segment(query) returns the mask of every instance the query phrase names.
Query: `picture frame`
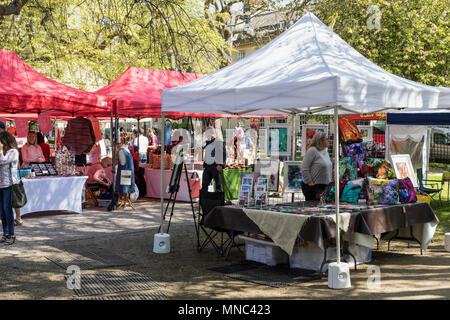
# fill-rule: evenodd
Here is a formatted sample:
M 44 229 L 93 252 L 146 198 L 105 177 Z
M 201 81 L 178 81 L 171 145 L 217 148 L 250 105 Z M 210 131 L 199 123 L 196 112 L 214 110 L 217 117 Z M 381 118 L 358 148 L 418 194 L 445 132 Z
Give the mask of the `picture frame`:
M 363 142 L 373 141 L 373 127 L 369 125 L 360 125 L 358 126 L 357 126 L 363 138 Z
M 288 156 L 292 155 L 291 147 L 292 133 L 292 126 L 285 124 L 278 124 L 269 124 L 267 127 L 267 147 L 266 151 L 268 156 L 278 155 L 279 156 Z M 272 146 L 272 138 L 278 136 L 278 140 L 274 146 L 277 145 L 278 146 L 278 150 Z
M 266 159 L 257 159 L 255 163 L 254 169 L 254 173 L 256 178 L 262 175 L 267 177 L 268 181 L 268 185 L 267 190 L 271 192 L 278 192 L 279 181 L 280 171 L 280 160 L 276 159 L 264 158 Z
M 291 192 L 295 193 L 302 192 L 301 184 L 302 178 L 301 169 L 302 161 L 285 161 L 284 164 L 284 176 L 283 191 L 284 193 Z
M 410 155 L 408 154 L 398 154 L 394 155 L 391 155 L 391 160 L 397 179 L 403 179 L 407 177 L 411 180 L 412 183 L 415 188 L 418 188 L 418 182 L 412 165 Z
M 301 145 L 302 150 L 301 151 L 303 157 L 306 153 L 310 146 L 312 139 L 314 136 L 316 132 L 325 132 L 328 136 L 328 125 L 324 124 L 304 124 L 302 128 L 302 147 Z
M 267 135 L 267 128 L 260 128 L 258 131 L 258 135 L 257 152 L 258 154 L 266 156 L 268 151 L 267 150 L 268 146 Z

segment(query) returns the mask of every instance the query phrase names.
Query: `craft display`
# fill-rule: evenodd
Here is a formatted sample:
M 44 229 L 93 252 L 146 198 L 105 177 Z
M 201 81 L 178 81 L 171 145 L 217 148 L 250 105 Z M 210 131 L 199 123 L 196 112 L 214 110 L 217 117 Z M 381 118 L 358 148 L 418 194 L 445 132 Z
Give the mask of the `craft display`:
M 292 127 L 288 125 L 282 124 L 269 124 L 267 130 L 267 141 L 268 145 L 267 149 L 268 155 L 290 156 L 291 154 Z
M 58 175 L 58 174 L 56 170 L 51 163 L 30 163 L 29 166 L 34 175 L 38 177 L 39 176 L 53 176 Z
M 396 179 L 389 180 L 385 179 L 377 179 L 368 177 L 369 185 L 369 204 L 385 204 L 392 205 L 399 204 L 399 197 L 398 180 Z
M 312 140 L 314 136 L 317 132 L 323 132 L 328 133 L 328 125 L 316 124 L 304 124 L 302 130 L 302 148 L 301 152 L 303 156 L 305 155 L 311 144 Z
M 241 176 L 241 186 L 238 197 L 238 201 L 239 205 L 243 206 L 247 206 L 249 205 L 252 198 L 254 177 L 253 173 L 242 173 Z
M 358 128 L 358 129 L 361 134 L 363 142 L 368 142 L 373 140 L 373 127 L 369 125 L 360 125 L 356 127 Z
M 301 166 L 302 162 L 296 161 L 286 161 L 288 162 L 284 162 L 284 175 L 283 192 L 300 192 L 302 191 L 301 186 L 302 179 Z
M 340 135 L 342 141 L 347 144 L 354 143 L 358 143 L 363 141 L 362 136 L 357 127 L 354 121 L 345 117 L 340 117 L 338 120 L 339 129 Z
M 261 176 L 256 179 L 256 183 L 254 192 L 255 204 L 257 206 L 263 206 L 267 205 L 267 189 L 268 181 L 267 177 Z
M 401 203 L 410 203 L 417 202 L 418 199 L 412 183 L 410 179 L 407 177 L 408 178 L 398 180 L 399 195 L 399 199 Z
M 261 175 L 266 176 L 268 180 L 268 185 L 267 190 L 273 192 L 278 192 L 280 168 L 280 160 L 264 159 L 257 159 L 255 163 L 254 169 L 255 177 L 256 178 Z
M 63 176 L 74 175 L 76 174 L 75 155 L 75 153 L 71 151 L 56 151 L 55 154 L 55 168 L 58 174 Z
M 411 181 L 412 182 L 414 187 L 418 189 L 418 182 L 415 174 L 413 168 L 409 154 L 398 154 L 396 155 L 391 155 L 391 157 L 395 173 L 398 179 L 404 179 L 408 177 Z

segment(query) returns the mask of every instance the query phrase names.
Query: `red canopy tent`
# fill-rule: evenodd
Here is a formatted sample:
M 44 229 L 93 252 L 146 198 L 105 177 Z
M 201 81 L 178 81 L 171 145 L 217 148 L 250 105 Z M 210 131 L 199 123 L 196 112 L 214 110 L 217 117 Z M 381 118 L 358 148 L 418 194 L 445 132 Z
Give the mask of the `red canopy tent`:
M 161 94 L 163 90 L 183 85 L 200 78 L 204 76 L 203 74 L 189 73 L 166 70 L 160 70 L 132 67 L 130 66 L 116 79 L 104 87 L 94 92 L 96 94 L 107 97 L 112 100 L 113 110 L 123 117 L 144 117 L 161 118 Z M 222 118 L 231 117 L 264 117 L 257 115 L 251 115 L 239 116 L 231 114 L 213 114 L 182 112 L 168 112 L 164 116 L 174 118 L 178 118 L 186 116 L 194 117 L 218 117 Z M 274 117 L 282 117 L 286 115 L 271 116 Z
M 0 50 L 0 112 L 9 113 L 37 113 L 49 111 L 52 116 L 66 116 L 107 115 L 110 111 L 110 107 L 102 105 L 108 101 L 106 97 L 75 88 L 59 83 L 40 74 L 29 66 L 12 51 L 4 50 Z

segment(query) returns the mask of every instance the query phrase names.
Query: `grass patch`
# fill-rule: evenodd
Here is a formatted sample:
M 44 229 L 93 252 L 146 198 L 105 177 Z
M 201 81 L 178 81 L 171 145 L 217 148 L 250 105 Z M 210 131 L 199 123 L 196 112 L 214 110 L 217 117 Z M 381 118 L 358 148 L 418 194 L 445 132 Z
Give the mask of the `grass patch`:
M 442 202 L 440 205 L 439 200 L 432 200 L 430 204 L 434 212 L 439 219 L 439 223 L 436 229 L 436 232 L 433 239 L 444 239 L 446 232 L 450 232 L 450 203 L 448 203 L 450 196 L 448 192 L 448 183 L 450 182 L 446 182 L 442 185 L 443 189 L 441 195 Z M 428 175 L 429 180 L 435 180 L 442 181 L 442 174 L 437 174 L 433 175 Z M 441 184 L 438 185 L 441 186 Z M 437 196 L 434 197 L 437 198 Z

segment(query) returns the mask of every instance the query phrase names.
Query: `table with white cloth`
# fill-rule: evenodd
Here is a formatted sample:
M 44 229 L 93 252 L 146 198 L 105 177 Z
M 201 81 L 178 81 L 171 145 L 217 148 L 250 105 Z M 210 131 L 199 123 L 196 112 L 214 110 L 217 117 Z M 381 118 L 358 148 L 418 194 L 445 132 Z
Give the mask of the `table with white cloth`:
M 156 198 L 160 199 L 161 195 L 161 169 L 153 169 L 146 167 L 145 172 L 146 188 L 147 192 L 146 197 L 151 198 Z M 184 169 L 181 175 L 179 189 L 176 200 L 190 202 L 188 187 L 186 181 L 186 177 Z M 170 193 L 166 192 L 172 174 L 172 170 L 164 170 L 164 199 L 170 199 Z M 192 176 L 192 173 L 195 172 L 198 174 L 200 188 L 201 186 L 201 180 L 203 171 L 197 170 L 188 170 L 188 176 L 189 180 Z M 194 201 L 198 198 L 193 198 Z M 193 188 L 191 185 L 191 189 Z
M 78 213 L 82 213 L 82 197 L 87 176 L 67 176 L 63 177 L 55 176 L 50 177 L 42 177 L 27 179 L 22 179 L 27 199 L 26 205 L 20 209 L 21 216 L 32 212 L 49 211 L 72 211 Z

